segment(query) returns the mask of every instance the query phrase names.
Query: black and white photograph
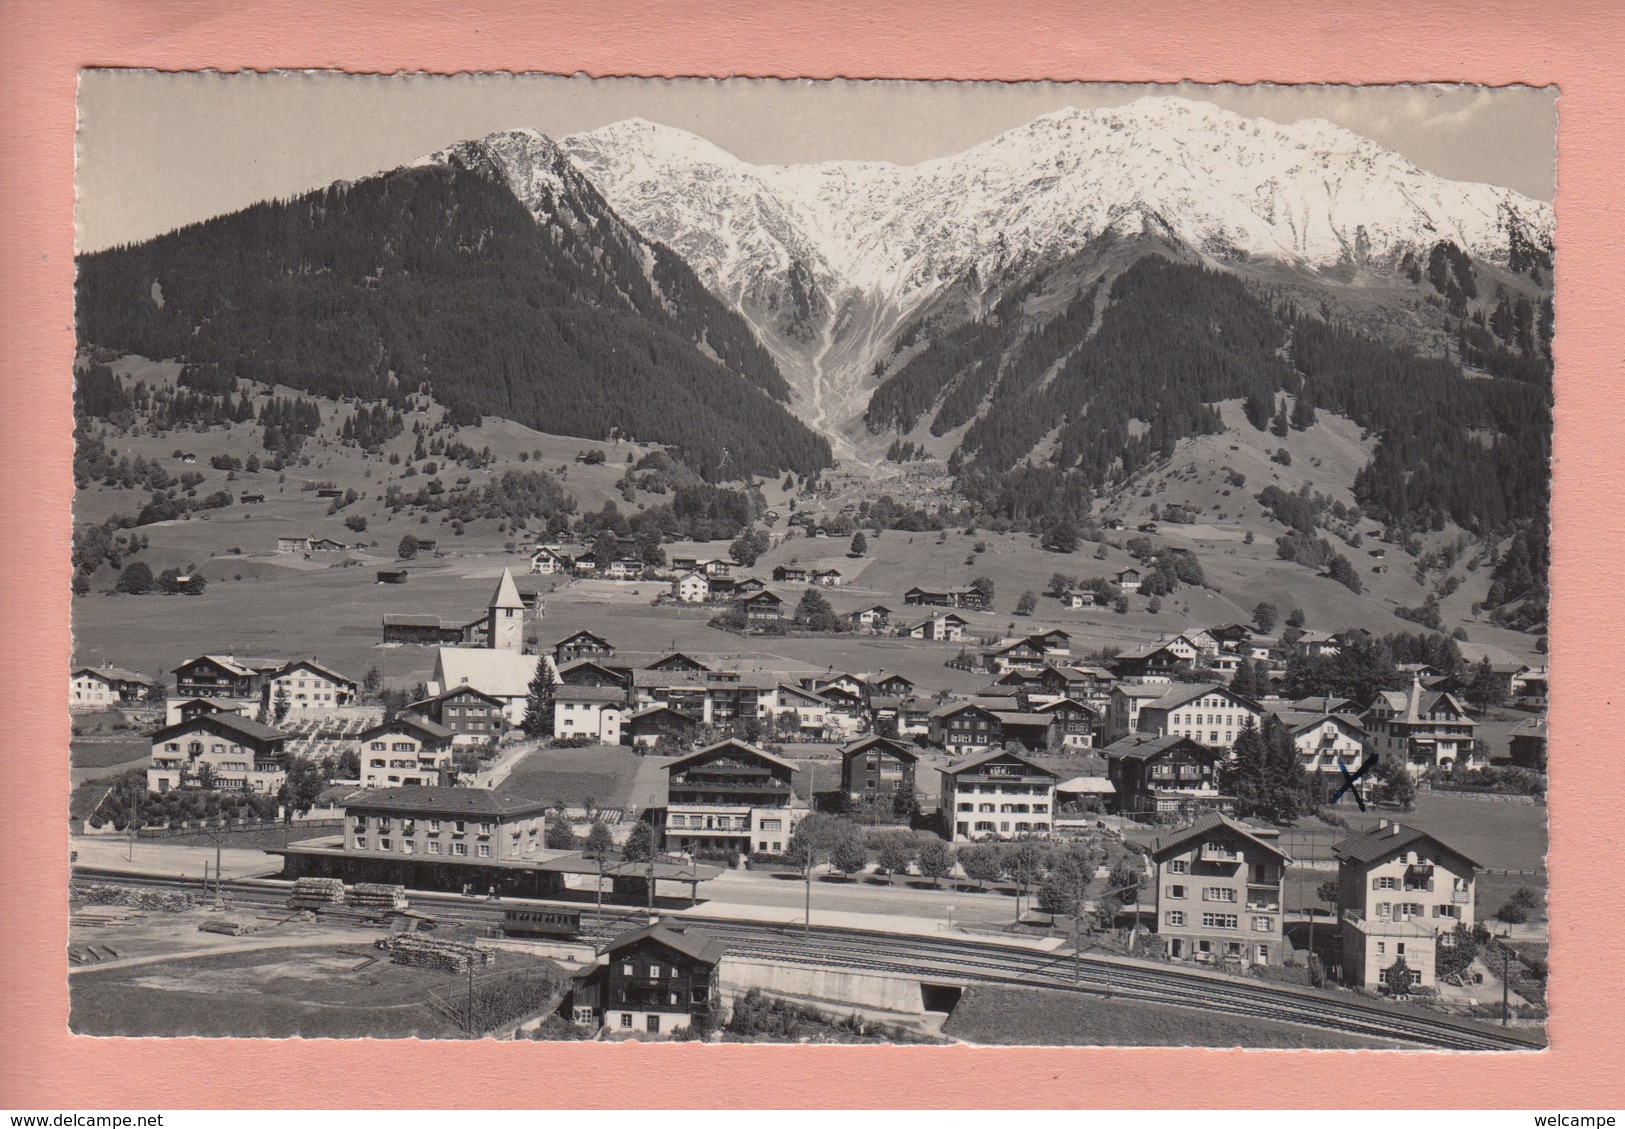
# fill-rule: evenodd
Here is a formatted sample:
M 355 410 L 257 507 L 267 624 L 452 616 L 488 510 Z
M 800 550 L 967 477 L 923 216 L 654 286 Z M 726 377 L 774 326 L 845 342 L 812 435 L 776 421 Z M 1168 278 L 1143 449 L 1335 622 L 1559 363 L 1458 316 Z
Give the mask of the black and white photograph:
M 1267 86 L 103 70 L 80 72 L 76 177 L 68 1028 L 83 1036 L 1359 1049 L 1530 1053 L 1547 1048 L 1547 716 L 1557 90 L 1532 86 Z

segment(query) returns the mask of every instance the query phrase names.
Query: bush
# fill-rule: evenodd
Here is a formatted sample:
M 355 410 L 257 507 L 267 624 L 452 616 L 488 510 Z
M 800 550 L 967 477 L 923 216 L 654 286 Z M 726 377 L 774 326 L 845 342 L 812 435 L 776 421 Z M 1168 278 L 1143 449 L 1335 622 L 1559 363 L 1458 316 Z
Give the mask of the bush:
M 1510 901 L 1496 911 L 1496 918 L 1508 924 L 1521 924 L 1527 921 L 1529 913 L 1528 907 L 1515 901 Z

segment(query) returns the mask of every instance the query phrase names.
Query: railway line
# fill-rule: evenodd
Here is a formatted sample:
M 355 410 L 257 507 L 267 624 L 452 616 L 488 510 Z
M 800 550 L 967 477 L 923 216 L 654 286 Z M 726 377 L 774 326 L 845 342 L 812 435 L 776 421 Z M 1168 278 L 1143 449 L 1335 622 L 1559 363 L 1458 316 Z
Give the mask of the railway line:
M 693 922 L 726 941 L 732 954 L 787 964 L 843 968 L 856 972 L 885 973 L 951 983 L 982 983 L 1038 987 L 1268 1019 L 1421 1048 L 1473 1051 L 1541 1050 L 1544 1042 L 1522 1032 L 1354 997 L 1337 998 L 1293 986 L 1256 984 L 1197 970 L 1165 969 L 1070 953 L 1028 949 L 977 940 L 877 933 L 829 926 L 799 927 L 707 917 Z M 453 894 L 413 890 L 412 905 L 443 920 L 489 926 L 500 925 L 505 908 L 534 901 L 507 897 L 494 904 Z M 243 879 L 221 883 L 221 892 L 238 904 L 282 907 L 293 883 L 279 879 Z M 646 917 L 640 913 L 572 906 L 581 910 L 581 940 L 599 945 Z M 199 881 L 74 868 L 73 883 L 104 883 L 168 889 L 198 889 Z

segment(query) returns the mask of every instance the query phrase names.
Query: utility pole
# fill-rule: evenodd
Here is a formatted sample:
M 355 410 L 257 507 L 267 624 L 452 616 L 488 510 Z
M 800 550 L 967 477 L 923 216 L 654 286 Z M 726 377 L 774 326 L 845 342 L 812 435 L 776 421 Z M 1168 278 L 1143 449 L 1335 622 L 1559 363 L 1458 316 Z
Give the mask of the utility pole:
M 1502 986 L 1503 990 L 1503 1007 L 1502 1026 L 1506 1028 L 1509 1024 L 1509 990 L 1508 985 L 1509 955 L 1507 947 L 1503 943 L 1501 947 L 1503 962 Z
M 809 856 L 804 865 L 804 880 L 805 896 L 804 919 L 804 937 L 810 938 L 810 901 L 812 860 Z
M 467 967 L 468 971 L 467 984 L 467 1028 L 472 1035 L 475 1030 L 474 1005 L 474 955 L 471 951 L 467 956 Z M 478 949 L 476 944 L 473 948 Z

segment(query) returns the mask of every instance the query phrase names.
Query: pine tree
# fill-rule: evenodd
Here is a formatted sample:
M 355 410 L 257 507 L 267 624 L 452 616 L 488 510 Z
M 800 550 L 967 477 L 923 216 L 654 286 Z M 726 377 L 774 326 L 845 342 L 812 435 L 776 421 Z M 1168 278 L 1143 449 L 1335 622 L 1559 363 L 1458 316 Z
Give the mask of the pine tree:
M 1229 687 L 1234 693 L 1251 698 L 1259 696 L 1251 662 L 1244 660 L 1238 663 Z
M 1264 781 L 1265 773 L 1266 749 L 1260 732 L 1249 717 L 1233 745 L 1230 757 L 1221 765 L 1219 775 L 1221 789 L 1234 798 L 1236 815 L 1243 817 L 1250 816 L 1263 810 L 1266 802 Z
M 546 655 L 538 657 L 536 669 L 527 691 L 526 713 L 523 725 L 524 732 L 533 737 L 545 737 L 553 735 L 554 727 L 556 678 Z

